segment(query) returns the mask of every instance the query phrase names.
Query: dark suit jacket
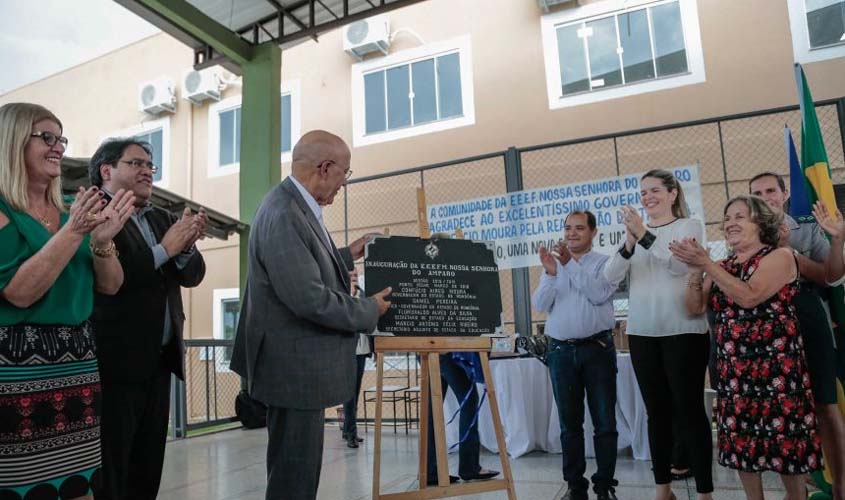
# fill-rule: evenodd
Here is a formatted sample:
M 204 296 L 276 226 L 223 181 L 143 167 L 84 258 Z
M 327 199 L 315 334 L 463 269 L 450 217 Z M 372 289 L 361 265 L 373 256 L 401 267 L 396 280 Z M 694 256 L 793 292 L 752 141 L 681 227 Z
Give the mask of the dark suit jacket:
M 374 298 L 353 298 L 349 292 L 348 271 L 352 257 L 346 249 L 339 251 L 326 240 L 323 230 L 292 180 L 287 179 L 269 192 L 258 209 L 250 231 L 247 282 L 231 364 L 233 370 L 247 379 L 251 396 L 268 405 L 280 408 L 321 409 L 348 401 L 355 391 L 356 331 L 374 329 L 378 319 L 378 308 Z
M 185 267 L 180 271 L 172 258 L 156 270 L 152 251 L 135 222 L 129 219 L 114 239 L 124 273 L 124 282 L 117 294 L 113 296 L 95 294 L 95 306 L 92 316 L 97 342 L 97 353 L 100 375 L 103 380 L 122 382 L 138 382 L 148 380 L 156 375 L 162 353 L 171 372 L 184 379 L 184 359 L 183 328 L 185 318 L 180 287 L 196 287 L 205 275 L 205 263 L 199 251 L 195 251 Z M 162 209 L 155 208 L 145 215 L 158 243 L 177 218 Z M 163 349 L 161 345 L 165 318 L 165 307 L 168 302 L 173 341 Z

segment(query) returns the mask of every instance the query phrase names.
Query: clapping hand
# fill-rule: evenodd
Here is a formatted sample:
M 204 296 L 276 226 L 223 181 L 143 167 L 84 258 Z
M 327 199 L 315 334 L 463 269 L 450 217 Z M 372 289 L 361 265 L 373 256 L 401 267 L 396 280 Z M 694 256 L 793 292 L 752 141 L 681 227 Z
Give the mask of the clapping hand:
M 107 204 L 104 198 L 104 193 L 94 185 L 86 190 L 82 186 L 78 189 L 74 200 L 69 209 L 68 221 L 63 228 L 81 237 L 87 235 L 98 226 L 107 221 L 100 214 Z
M 674 241 L 669 244 L 669 249 L 677 259 L 692 268 L 698 270 L 702 270 L 711 260 L 708 251 L 694 238 L 685 238 L 680 241 Z
M 825 204 L 821 201 L 817 201 L 814 206 L 813 210 L 813 214 L 817 222 L 828 235 L 833 239 L 842 239 L 845 235 L 845 220 L 839 210 L 837 209 L 832 213 L 829 212 Z
M 191 222 L 194 232 L 193 240 L 185 247 L 184 251 L 192 247 L 197 242 L 195 241 L 203 239 L 208 222 L 208 216 L 206 211 L 204 208 L 200 208 L 198 212 L 193 217 Z
M 552 251 L 552 256 L 553 254 L 561 265 L 566 265 L 572 257 L 571 253 L 566 242 L 562 240 L 558 240 L 554 247 Z
M 552 253 L 544 246 L 540 246 L 539 252 L 539 256 L 541 263 L 545 270 L 546 274 L 552 276 L 556 276 L 556 260 Z
M 166 250 L 168 257 L 172 257 L 190 248 L 203 233 L 207 220 L 207 216 L 202 208 L 197 215 L 193 215 L 190 208 L 186 207 L 183 212 L 182 217 L 173 224 L 167 231 L 162 239 L 161 244 Z
M 623 206 L 621 209 L 623 216 L 623 220 L 627 230 L 637 241 L 646 233 L 646 228 L 642 218 L 638 210 L 631 206 Z
M 638 210 L 630 206 L 623 206 L 620 211 L 624 223 L 626 227 L 626 241 L 625 246 L 630 253 L 638 241 L 645 235 L 646 229 Z
M 134 203 L 136 198 L 131 190 L 119 189 L 109 203 L 101 210 L 97 216 L 101 221 L 98 225 L 91 230 L 91 242 L 94 247 L 99 248 L 104 248 L 108 246 L 114 237 L 123 227 L 126 222 L 135 210 Z

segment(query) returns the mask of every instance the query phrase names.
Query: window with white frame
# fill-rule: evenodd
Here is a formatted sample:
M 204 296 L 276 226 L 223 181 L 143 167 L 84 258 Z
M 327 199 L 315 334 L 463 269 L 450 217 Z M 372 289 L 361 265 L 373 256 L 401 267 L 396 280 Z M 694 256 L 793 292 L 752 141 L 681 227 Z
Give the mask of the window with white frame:
M 157 171 L 153 177 L 154 185 L 161 187 L 168 187 L 169 183 L 169 164 L 170 122 L 169 118 L 145 122 L 137 126 L 121 130 L 110 134 L 101 138 L 101 142 L 106 139 L 112 137 L 131 137 L 137 140 L 150 144 L 152 151 L 152 163 L 157 166 Z
M 796 61 L 803 63 L 812 62 L 841 57 L 845 57 L 845 0 L 788 0 L 788 5 L 794 54 Z
M 238 173 L 240 164 L 241 116 L 241 96 L 235 96 L 216 103 L 209 108 L 209 176 L 213 177 Z M 299 85 L 298 81 L 284 83 L 281 90 L 280 109 L 280 135 L 280 149 L 281 161 L 290 161 L 292 148 L 300 134 Z
M 290 153 L 292 150 L 292 123 L 291 103 L 292 99 L 290 93 L 281 95 L 280 111 L 281 123 L 281 154 Z
M 366 133 L 371 134 L 413 126 L 463 115 L 460 74 L 459 53 L 455 52 L 443 55 L 364 74 L 365 98 Z
M 810 47 L 814 49 L 845 43 L 845 0 L 805 0 L 806 14 Z
M 163 161 L 163 139 L 164 133 L 162 127 L 151 131 L 137 134 L 134 137 L 138 140 L 149 143 L 152 149 L 152 163 L 157 166 L 158 170 L 153 175 L 153 179 L 154 183 L 161 181 L 164 172 Z
M 474 124 L 474 103 L 472 92 L 471 50 L 469 35 L 452 40 L 404 51 L 385 57 L 354 65 L 352 71 L 354 146 L 360 146 Z
M 238 106 L 231 109 L 226 109 L 219 112 L 217 117 L 219 121 L 218 166 L 223 167 L 239 164 L 240 160 L 240 143 L 241 121 L 241 107 Z
M 549 98 L 551 109 L 582 104 L 696 83 L 704 81 L 704 71 L 697 12 L 695 0 L 643 0 L 623 2 L 618 0 L 611 0 L 545 16 L 542 21 Z
M 213 335 L 215 339 L 224 340 L 234 340 L 238 323 L 240 308 L 240 291 L 237 287 L 227 289 L 215 289 L 213 292 L 213 305 L 212 309 L 213 317 Z M 217 371 L 228 371 L 233 347 L 215 347 L 214 359 Z

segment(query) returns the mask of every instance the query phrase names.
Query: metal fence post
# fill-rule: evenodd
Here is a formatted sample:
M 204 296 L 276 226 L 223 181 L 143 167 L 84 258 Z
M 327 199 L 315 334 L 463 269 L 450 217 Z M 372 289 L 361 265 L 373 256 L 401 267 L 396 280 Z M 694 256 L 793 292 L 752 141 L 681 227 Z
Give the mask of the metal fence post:
M 512 269 L 512 276 L 515 331 L 521 335 L 532 335 L 531 327 L 530 280 L 529 272 L 527 268 Z M 505 172 L 506 188 L 508 192 L 521 191 L 523 187 L 521 160 L 520 152 L 514 147 L 509 147 L 505 154 Z
M 174 375 L 171 375 L 171 413 L 170 411 L 172 436 L 175 438 L 185 438 L 187 430 L 187 410 L 186 383 Z
M 845 160 L 845 97 L 844 97 L 837 100 L 836 104 L 837 112 L 838 123 L 840 135 L 843 157 Z

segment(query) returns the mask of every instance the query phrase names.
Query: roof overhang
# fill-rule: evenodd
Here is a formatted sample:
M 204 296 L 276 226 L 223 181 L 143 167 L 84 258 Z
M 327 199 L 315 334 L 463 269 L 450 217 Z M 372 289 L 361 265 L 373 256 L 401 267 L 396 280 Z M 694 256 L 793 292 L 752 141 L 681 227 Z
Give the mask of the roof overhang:
M 155 206 L 163 209 L 180 218 L 185 207 L 189 207 L 195 212 L 204 207 L 209 219 L 205 232 L 206 236 L 224 240 L 234 233 L 243 234 L 249 229 L 249 225 L 174 193 L 154 186 L 150 202 Z M 80 186 L 87 188 L 90 184 L 88 171 L 89 159 L 64 157 L 61 164 L 62 174 L 62 189 L 65 196 L 73 197 Z
M 194 68 L 199 69 L 218 64 L 239 75 L 240 65 L 249 58 L 252 47 L 267 43 L 277 43 L 283 50 L 310 38 L 316 40 L 321 34 L 354 21 L 420 2 L 425 0 L 114 0 L 118 3 L 193 49 L 194 53 Z

